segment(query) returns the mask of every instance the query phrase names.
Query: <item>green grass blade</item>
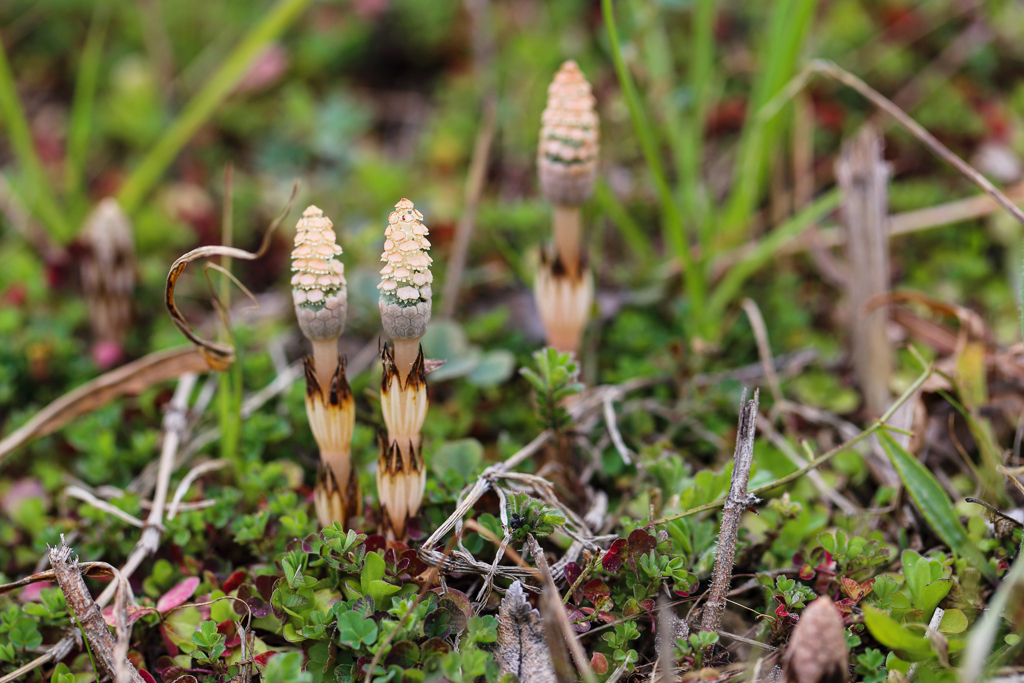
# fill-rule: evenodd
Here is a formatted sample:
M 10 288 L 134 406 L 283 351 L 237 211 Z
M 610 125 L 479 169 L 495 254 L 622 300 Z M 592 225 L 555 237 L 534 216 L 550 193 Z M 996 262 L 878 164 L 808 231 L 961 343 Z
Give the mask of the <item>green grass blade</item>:
M 641 103 L 635 84 L 624 62 L 612 4 L 612 0 L 602 0 L 602 7 L 614 66 L 644 158 L 651 172 L 662 208 L 662 227 L 666 243 L 670 245 L 682 264 L 697 334 L 705 333 L 705 322 L 704 307 L 705 289 L 702 270 L 694 267 L 693 261 L 679 208 L 666 177 L 655 135 Z
M 110 1 L 100 1 L 96 6 L 82 55 L 76 79 L 74 95 L 69 117 L 67 140 L 67 158 L 65 172 L 65 191 L 74 207 L 84 213 L 86 204 L 83 189 L 83 175 L 93 121 L 94 103 L 110 11 Z
M 992 649 L 999 632 L 1003 627 L 1003 613 L 1009 605 L 1011 595 L 1019 596 L 1024 588 L 1024 553 L 1019 550 L 1016 560 L 989 601 L 985 610 L 970 632 L 969 640 L 963 657 L 959 680 L 963 683 L 976 683 L 984 679 L 986 670 L 997 667 L 1001 662 L 991 659 Z
M 5 50 L 0 43 L 0 120 L 6 128 L 14 153 L 24 178 L 22 198 L 34 215 L 44 223 L 53 238 L 61 242 L 67 242 L 72 236 L 73 228 L 61 211 L 50 181 L 38 155 L 24 110 L 20 101 Z
M 998 580 L 996 574 L 984 556 L 967 534 L 958 517 L 947 494 L 929 470 L 915 457 L 909 453 L 894 439 L 882 429 L 879 434 L 879 440 L 919 511 L 939 537 L 955 552 L 977 568 L 983 574 L 992 581 Z
M 252 28 L 193 99 L 134 171 L 121 189 L 117 198 L 127 213 L 133 213 L 186 143 L 230 94 L 263 49 L 299 17 L 311 0 L 279 0 L 257 25 Z
M 612 223 L 618 230 L 624 241 L 640 262 L 644 264 L 652 264 L 655 258 L 654 252 L 647 237 L 643 232 L 641 227 L 629 214 L 626 208 L 603 179 L 599 179 L 595 185 L 594 200 L 599 210 L 605 213 Z
M 766 162 L 777 139 L 783 119 L 776 116 L 766 121 L 760 121 L 756 114 L 782 89 L 794 74 L 797 59 L 811 27 L 818 0 L 782 0 L 776 4 L 770 20 L 769 36 L 758 62 L 763 65 L 761 75 L 754 85 L 749 104 L 747 120 L 743 131 L 735 170 L 734 189 L 728 203 L 722 225 L 728 245 L 739 241 L 759 198 L 766 171 Z
M 716 0 L 696 0 L 694 8 L 689 77 L 690 92 L 695 99 L 692 115 L 687 122 L 684 141 L 684 154 L 679 171 L 688 207 L 692 206 L 695 212 L 701 245 L 707 247 L 716 222 L 713 218 L 714 204 L 707 201 L 703 190 L 702 169 L 704 154 L 704 134 L 707 116 L 711 101 L 712 83 L 714 77 Z
M 730 269 L 709 297 L 708 312 L 711 317 L 720 317 L 728 305 L 736 299 L 743 284 L 748 278 L 765 265 L 788 243 L 839 205 L 840 197 L 838 190 L 834 189 L 820 197 L 780 226 L 776 228 L 745 258 Z

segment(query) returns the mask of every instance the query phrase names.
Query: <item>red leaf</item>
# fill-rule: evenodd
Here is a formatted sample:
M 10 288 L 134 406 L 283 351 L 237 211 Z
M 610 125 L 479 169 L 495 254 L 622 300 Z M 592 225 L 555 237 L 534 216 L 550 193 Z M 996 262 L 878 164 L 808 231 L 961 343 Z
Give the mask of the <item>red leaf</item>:
M 814 578 L 816 573 L 813 567 L 808 564 L 804 564 L 801 568 L 799 574 L 800 579 L 808 581 Z
M 570 562 L 565 567 L 563 571 L 563 575 L 569 587 L 572 587 L 575 583 L 582 575 L 582 570 L 578 564 L 574 562 Z M 573 598 L 574 602 L 579 603 L 583 595 L 580 588 L 576 588 L 573 593 Z
M 189 577 L 182 581 L 158 599 L 156 608 L 158 612 L 164 613 L 185 603 L 194 593 L 200 583 L 199 577 Z
M 157 683 L 154 677 L 144 669 L 140 669 L 139 672 L 141 678 L 147 683 Z
M 161 623 L 160 630 L 161 636 L 168 654 L 172 657 L 178 656 L 179 652 L 178 648 L 172 640 L 166 627 Z
M 229 619 L 222 622 L 217 625 L 217 632 L 225 636 L 225 647 L 230 648 L 237 647 L 242 642 L 237 630 L 235 622 Z M 231 652 L 225 651 L 222 656 L 229 656 Z
M 852 579 L 843 576 L 840 580 L 842 591 L 851 599 L 855 602 L 858 602 L 865 594 L 859 583 Z
M 589 621 L 582 621 L 585 619 L 585 615 L 574 607 L 570 605 L 564 605 L 568 617 L 573 630 L 578 633 L 586 633 L 591 629 L 591 625 Z
M 626 553 L 628 546 L 628 540 L 620 538 L 615 540 L 610 546 L 602 559 L 602 565 L 604 569 L 610 573 L 616 573 L 621 567 L 626 557 Z
M 247 576 L 247 573 L 243 568 L 232 573 L 223 583 L 222 589 L 225 593 L 229 593 L 241 586 Z
M 642 529 L 637 529 L 629 534 L 628 541 L 628 548 L 626 561 L 636 574 L 636 562 L 638 557 L 648 554 L 656 548 L 657 544 L 656 539 L 647 532 Z
M 152 607 L 141 607 L 129 604 L 126 609 L 127 616 L 126 625 L 130 626 L 133 624 L 145 614 L 152 611 Z M 108 605 L 102 612 L 103 617 L 108 626 L 112 627 L 116 627 L 116 618 L 113 605 Z
M 273 651 L 269 651 L 256 655 L 253 658 L 256 663 L 262 666 L 266 666 L 267 663 L 272 656 L 279 653 Z
M 608 669 L 608 662 L 606 656 L 599 652 L 595 652 L 592 657 L 590 664 L 593 671 L 599 675 L 603 675 L 607 673 Z
M 649 553 L 656 548 L 657 542 L 655 538 L 647 532 L 641 529 L 637 529 L 629 534 L 628 540 L 630 556 L 645 555 Z
M 601 598 L 608 598 L 610 595 L 610 589 L 606 583 L 600 579 L 593 579 L 583 584 L 582 589 L 584 596 L 596 605 Z

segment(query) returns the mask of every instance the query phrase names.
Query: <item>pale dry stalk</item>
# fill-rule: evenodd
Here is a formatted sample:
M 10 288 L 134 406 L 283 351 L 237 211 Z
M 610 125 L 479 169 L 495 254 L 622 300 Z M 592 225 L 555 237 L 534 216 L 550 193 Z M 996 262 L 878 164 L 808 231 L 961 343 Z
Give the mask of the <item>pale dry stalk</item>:
M 187 416 L 189 399 L 198 379 L 195 373 L 182 374 L 162 421 L 163 439 L 161 447 L 155 491 L 151 509 L 138 541 L 121 569 L 121 573 L 126 579 L 130 577 L 146 557 L 154 553 L 158 549 L 163 530 L 163 521 L 171 477 L 175 468 L 175 458 L 188 426 Z M 103 591 L 97 601 L 101 607 L 106 605 L 113 596 L 116 589 L 115 583 L 111 583 Z
M 854 368 L 869 414 L 880 415 L 888 407 L 891 398 L 888 385 L 892 367 L 892 354 L 886 331 L 886 310 L 878 307 L 868 311 L 867 302 L 889 292 L 889 254 L 887 188 L 891 169 L 882 157 L 882 137 L 873 127 L 864 126 L 855 138 L 846 142 L 834 169 L 843 195 L 841 212 L 847 233 L 846 246 L 849 276 L 846 282 L 846 293 L 850 308 L 849 326 Z
M 740 414 L 730 491 L 724 503 L 722 521 L 718 538 L 717 554 L 707 601 L 703 612 L 701 630 L 707 632 L 717 632 L 720 627 L 727 601 L 736 550 L 736 543 L 742 514 L 753 501 L 748 492 L 750 472 L 753 461 L 759 393 L 755 390 L 753 399 L 747 402 L 745 390 Z

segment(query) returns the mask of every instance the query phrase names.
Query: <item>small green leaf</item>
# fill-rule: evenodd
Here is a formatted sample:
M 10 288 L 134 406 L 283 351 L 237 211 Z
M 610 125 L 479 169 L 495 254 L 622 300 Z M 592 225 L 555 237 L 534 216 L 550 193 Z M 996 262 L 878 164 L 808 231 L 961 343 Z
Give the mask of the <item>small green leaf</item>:
M 376 622 L 371 619 L 366 619 L 359 613 L 351 610 L 338 615 L 338 638 L 341 643 L 355 649 L 359 649 L 364 644 L 368 646 L 376 642 L 378 634 L 378 627 Z
M 930 471 L 883 430 L 879 434 L 879 440 L 901 478 L 916 506 L 939 537 L 959 555 L 963 557 L 992 581 L 996 581 L 997 577 L 994 571 L 961 524 L 947 495 Z
M 922 629 L 912 629 L 900 624 L 883 612 L 864 604 L 864 617 L 866 626 L 873 637 L 881 644 L 897 652 L 900 657 L 908 661 L 921 661 L 935 657 L 933 650 Z
M 938 629 L 939 632 L 945 634 L 958 634 L 964 632 L 968 626 L 968 619 L 962 610 L 953 608 L 946 610 L 940 623 Z

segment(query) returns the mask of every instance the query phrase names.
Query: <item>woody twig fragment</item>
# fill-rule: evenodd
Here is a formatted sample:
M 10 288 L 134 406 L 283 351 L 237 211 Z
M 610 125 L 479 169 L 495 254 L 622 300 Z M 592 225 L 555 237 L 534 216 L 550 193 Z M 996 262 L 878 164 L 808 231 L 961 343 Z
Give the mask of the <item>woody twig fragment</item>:
M 384 331 L 392 340 L 392 345 L 381 347 L 382 370 L 381 401 L 386 434 L 381 436 L 377 476 L 377 485 L 384 521 L 384 529 L 389 538 L 399 539 L 405 535 L 406 521 L 418 513 L 425 489 L 426 475 L 420 435 L 427 408 L 426 368 L 420 343 L 431 317 L 432 295 L 428 233 L 421 214 L 409 199 L 401 199 L 389 216 L 381 259 L 385 264 L 381 271 L 379 306 Z
M 49 548 L 49 558 L 54 577 L 65 597 L 69 610 L 74 616 L 90 646 L 90 650 L 98 667 L 113 680 L 119 682 L 143 683 L 143 678 L 125 656 L 127 652 L 126 642 L 116 642 L 102 615 L 99 607 L 88 592 L 84 582 L 77 557 L 72 558 L 72 550 L 62 540 L 60 546 Z M 124 605 L 120 605 L 120 612 L 124 612 Z M 121 595 L 122 601 L 126 596 L 122 590 Z
M 702 617 L 701 630 L 707 632 L 718 632 L 726 606 L 726 597 L 730 586 L 740 521 L 743 513 L 752 502 L 748 487 L 752 462 L 759 394 L 756 390 L 751 401 L 744 400 L 740 413 L 730 490 L 725 502 L 718 540 L 718 547 L 709 595 Z

